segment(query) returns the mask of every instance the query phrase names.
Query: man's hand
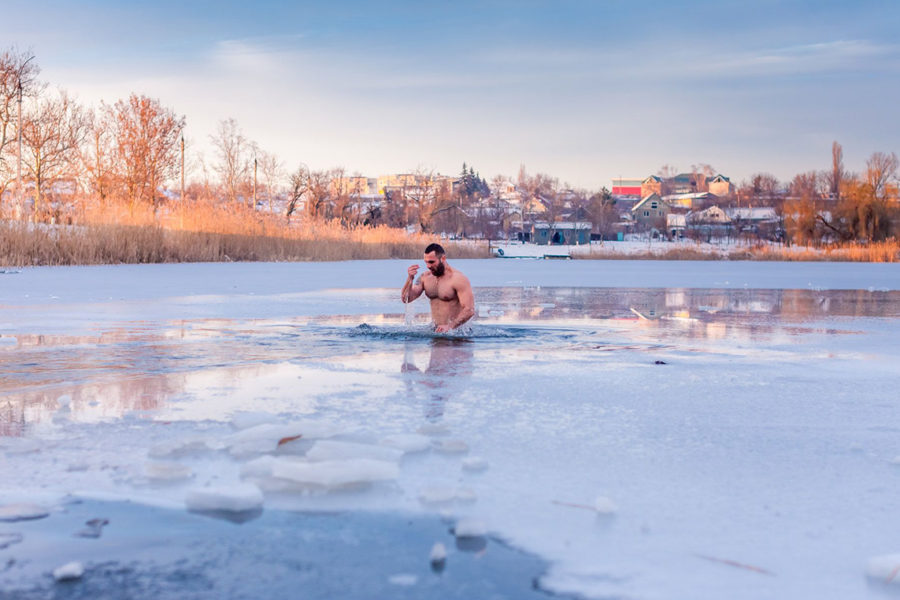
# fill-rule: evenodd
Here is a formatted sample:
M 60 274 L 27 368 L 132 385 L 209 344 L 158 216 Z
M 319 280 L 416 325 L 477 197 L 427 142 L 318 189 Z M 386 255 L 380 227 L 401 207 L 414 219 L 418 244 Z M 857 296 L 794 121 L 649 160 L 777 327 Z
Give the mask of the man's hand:
M 413 280 L 415 277 L 419 268 L 419 265 L 415 264 L 411 265 L 408 269 L 408 279 Z

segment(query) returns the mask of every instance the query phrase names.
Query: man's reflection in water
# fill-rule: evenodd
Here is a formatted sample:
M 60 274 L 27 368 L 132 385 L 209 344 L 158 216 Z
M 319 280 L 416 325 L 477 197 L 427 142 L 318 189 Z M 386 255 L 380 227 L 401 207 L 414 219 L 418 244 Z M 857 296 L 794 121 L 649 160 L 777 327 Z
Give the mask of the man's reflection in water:
M 471 340 L 447 338 L 435 338 L 430 341 L 430 356 L 427 368 L 422 372 L 413 362 L 413 347 L 408 344 L 405 349 L 401 372 L 408 374 L 405 378 L 408 395 L 412 397 L 420 397 L 424 394 L 425 416 L 428 421 L 437 421 L 443 416 L 445 403 L 464 387 L 464 383 L 472 375 L 474 348 Z

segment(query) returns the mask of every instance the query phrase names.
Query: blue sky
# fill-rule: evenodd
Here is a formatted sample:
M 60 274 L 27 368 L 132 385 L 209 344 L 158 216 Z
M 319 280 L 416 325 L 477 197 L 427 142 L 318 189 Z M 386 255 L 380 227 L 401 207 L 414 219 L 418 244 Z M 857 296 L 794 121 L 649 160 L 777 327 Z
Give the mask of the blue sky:
M 769 0 L 712 2 L 525 0 L 466 2 L 190 2 L 6 1 L 0 25 L 2 45 L 34 50 L 46 81 L 71 91 L 86 103 L 111 102 L 135 92 L 153 96 L 187 118 L 187 137 L 197 151 L 209 154 L 208 139 L 220 119 L 235 118 L 245 134 L 294 169 L 301 161 L 313 168 L 342 167 L 368 175 L 426 169 L 455 174 L 465 160 L 487 178 L 499 174 L 515 176 L 523 163 L 530 172 L 547 172 L 575 186 L 597 189 L 617 176 L 645 176 L 668 164 L 683 170 L 705 162 L 738 182 L 761 170 L 786 180 L 798 172 L 829 167 L 831 141 L 843 143 L 846 167 L 858 171 L 873 151 L 900 151 L 900 122 L 896 109 L 900 86 L 900 2 L 889 0 L 774 2 Z

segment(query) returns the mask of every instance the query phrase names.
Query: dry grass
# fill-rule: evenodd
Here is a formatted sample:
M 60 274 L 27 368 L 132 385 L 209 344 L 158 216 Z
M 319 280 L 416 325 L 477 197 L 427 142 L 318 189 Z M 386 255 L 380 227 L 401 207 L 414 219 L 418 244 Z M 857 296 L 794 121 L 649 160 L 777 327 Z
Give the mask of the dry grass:
M 768 261 L 795 261 L 820 262 L 824 261 L 843 262 L 900 262 L 900 241 L 893 238 L 887 241 L 866 244 L 852 243 L 841 245 L 832 245 L 819 248 L 801 247 L 786 247 L 763 244 L 730 251 L 726 253 L 690 247 L 678 247 L 663 251 L 649 251 L 626 253 L 613 251 L 593 250 L 588 254 L 575 254 L 572 258 L 585 259 L 639 260 L 745 260 Z
M 342 228 L 339 223 L 307 222 L 295 219 L 289 224 L 285 220 L 246 209 L 224 209 L 212 206 L 195 206 L 185 211 L 156 215 L 150 210 L 129 211 L 122 207 L 106 207 L 102 210 L 84 210 L 78 220 L 82 224 L 57 226 L 35 225 L 19 222 L 0 222 L 0 264 L 10 266 L 182 262 L 252 261 L 324 261 L 366 259 L 419 258 L 425 246 L 435 240 L 429 236 L 409 234 L 402 230 L 380 227 Z M 456 258 L 487 257 L 487 245 L 447 243 L 448 254 Z

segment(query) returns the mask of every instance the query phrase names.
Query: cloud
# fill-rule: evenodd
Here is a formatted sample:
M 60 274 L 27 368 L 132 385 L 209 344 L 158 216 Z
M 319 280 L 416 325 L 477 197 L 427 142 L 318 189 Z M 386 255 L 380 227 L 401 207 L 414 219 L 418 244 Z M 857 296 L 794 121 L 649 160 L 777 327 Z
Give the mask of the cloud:
M 710 75 L 757 76 L 834 72 L 856 69 L 862 70 L 897 65 L 897 60 L 900 55 L 900 46 L 889 44 L 876 44 L 866 40 L 838 40 L 836 41 L 798 45 L 757 51 L 728 54 L 714 58 L 708 63 L 694 70 Z

